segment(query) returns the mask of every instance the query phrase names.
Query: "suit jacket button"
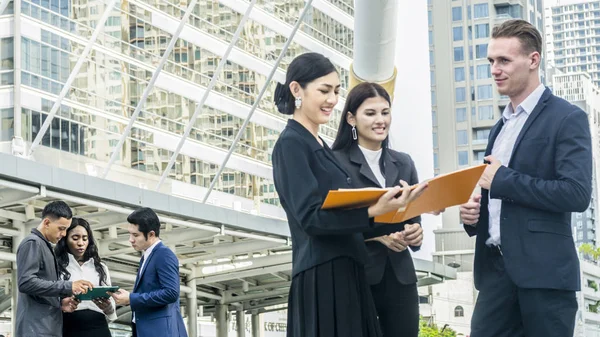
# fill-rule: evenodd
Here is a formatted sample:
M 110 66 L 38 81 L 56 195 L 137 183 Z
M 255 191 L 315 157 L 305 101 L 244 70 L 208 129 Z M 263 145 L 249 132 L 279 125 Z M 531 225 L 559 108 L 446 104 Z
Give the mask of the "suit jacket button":
M 353 182 L 352 181 L 350 177 L 347 177 L 347 180 L 346 180 L 349 185 Z

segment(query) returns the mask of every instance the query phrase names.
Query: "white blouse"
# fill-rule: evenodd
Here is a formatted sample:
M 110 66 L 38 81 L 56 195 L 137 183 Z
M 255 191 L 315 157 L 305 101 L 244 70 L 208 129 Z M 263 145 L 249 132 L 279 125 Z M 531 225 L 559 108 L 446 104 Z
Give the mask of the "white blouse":
M 381 171 L 379 162 L 382 154 L 382 148 L 376 151 L 370 150 L 359 145 L 358 145 L 375 177 L 379 183 L 381 187 L 385 187 L 385 179 Z
M 89 281 L 95 286 L 100 286 L 100 274 L 96 271 L 93 259 L 91 258 L 81 265 L 77 261 L 72 254 L 68 253 L 69 263 L 66 268 L 71 275 L 69 280 L 74 281 L 83 279 Z M 84 310 L 88 309 L 105 314 L 92 300 L 86 300 L 80 302 L 76 310 Z M 117 319 L 116 312 L 116 307 L 114 299 L 110 298 L 111 303 L 113 310 L 110 315 L 106 315 L 109 322 L 111 322 Z M 108 269 L 104 263 L 101 264 L 106 274 L 106 286 L 111 286 L 111 281 Z

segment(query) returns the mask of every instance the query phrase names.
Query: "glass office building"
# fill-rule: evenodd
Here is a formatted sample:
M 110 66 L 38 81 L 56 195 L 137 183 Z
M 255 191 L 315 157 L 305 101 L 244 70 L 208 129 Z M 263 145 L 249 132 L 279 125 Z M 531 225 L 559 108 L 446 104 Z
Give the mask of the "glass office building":
M 310 51 L 322 52 L 338 67 L 342 83 L 340 108 L 346 92 L 353 42 L 353 29 L 340 22 L 353 16 L 352 0 L 327 1 L 325 7 L 315 5 L 309 9 L 271 81 L 266 80 L 305 5 L 304 0 L 257 0 L 222 70 L 215 73 L 250 3 L 239 0 L 174 1 L 170 0 L 118 1 L 114 7 L 106 8 L 110 1 L 78 0 L 10 0 L 0 16 L 0 148 L 5 152 L 15 151 L 21 139 L 26 149 L 40 135 L 40 146 L 32 151 L 35 160 L 102 177 L 115 150 L 118 156 L 108 172 L 107 178 L 154 190 L 163 174 L 168 178 L 157 190 L 195 199 L 203 199 L 264 85 L 266 90 L 223 170 L 217 178 L 209 202 L 281 216 L 271 174 L 271 150 L 286 122 L 285 117 L 277 112 L 273 102 L 275 83 L 285 81 L 285 69 L 295 56 Z M 144 102 L 143 96 L 186 10 L 191 3 L 194 7 Z M 216 81 L 171 168 L 165 173 L 183 133 L 214 75 Z M 47 130 L 41 128 L 66 83 L 68 90 Z M 340 109 L 336 110 L 331 123 L 322 127 L 322 133 L 330 140 L 335 136 Z M 136 108 L 140 109 L 130 132 L 125 131 Z M 94 31 L 100 25 L 104 25 L 94 42 Z M 127 136 L 122 146 L 116 149 L 123 134 Z M 78 62 L 83 62 L 78 72 L 73 71 Z M 89 53 L 83 53 L 92 40 Z

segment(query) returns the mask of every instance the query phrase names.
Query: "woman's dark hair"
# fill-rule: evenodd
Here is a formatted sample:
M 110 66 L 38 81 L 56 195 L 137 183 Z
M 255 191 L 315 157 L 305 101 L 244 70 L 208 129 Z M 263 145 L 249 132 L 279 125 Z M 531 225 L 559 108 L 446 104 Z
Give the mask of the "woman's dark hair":
M 380 84 L 369 82 L 363 82 L 354 87 L 348 94 L 346 98 L 346 102 L 342 112 L 337 134 L 332 147 L 334 151 L 339 150 L 348 151 L 355 141 L 353 140 L 352 135 L 351 126 L 347 121 L 347 114 L 350 113 L 356 116 L 357 110 L 367 99 L 377 97 L 382 97 L 391 105 L 391 98 L 385 89 Z M 384 168 L 384 159 L 389 143 L 389 133 L 382 143 L 382 154 L 380 160 L 380 167 L 383 174 Z
M 335 67 L 328 58 L 318 53 L 305 53 L 295 58 L 288 67 L 286 74 L 286 80 L 285 84 L 278 83 L 274 95 L 274 101 L 280 113 L 289 115 L 293 114 L 295 110 L 294 97 L 289 89 L 290 83 L 296 81 L 303 89 L 309 83 L 316 79 L 337 71 Z
M 83 257 L 84 260 L 86 261 L 92 258 L 94 262 L 95 269 L 99 275 L 100 285 L 107 285 L 106 280 L 107 276 L 105 271 L 101 264 L 101 260 L 98 253 L 98 249 L 94 239 L 92 230 L 88 222 L 81 218 L 73 217 L 72 222 L 66 233 L 66 236 L 58 242 L 55 248 L 55 252 L 59 268 L 59 273 L 63 276 L 65 280 L 69 280 L 71 276 L 67 269 L 69 262 L 68 253 L 70 253 L 67 240 L 70 232 L 78 226 L 82 227 L 86 230 L 88 237 L 88 245 Z

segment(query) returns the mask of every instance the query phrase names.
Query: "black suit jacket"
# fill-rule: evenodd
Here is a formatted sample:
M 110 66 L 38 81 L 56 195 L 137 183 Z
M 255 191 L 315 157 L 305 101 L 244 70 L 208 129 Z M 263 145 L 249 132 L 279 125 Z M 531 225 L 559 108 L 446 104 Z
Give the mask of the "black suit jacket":
M 368 261 L 365 268 L 369 284 L 377 284 L 382 280 L 387 262 L 391 263 L 397 279 L 401 284 L 412 284 L 417 282 L 415 270 L 412 258 L 408 250 L 400 252 L 394 252 L 379 242 L 373 241 L 366 242 L 368 254 Z M 381 187 L 356 142 L 347 151 L 339 150 L 334 152 L 339 161 L 343 163 L 350 175 L 354 188 L 375 187 Z M 418 178 L 415 166 L 410 155 L 389 149 L 383 152 L 384 157 L 385 187 L 392 187 L 398 185 L 401 178 L 412 185 L 418 183 Z M 421 217 L 419 216 L 398 224 L 375 224 L 376 228 L 371 231 L 364 233 L 364 238 L 367 239 L 403 230 L 406 223 L 421 223 Z M 412 251 L 417 251 L 421 246 L 411 246 Z
M 297 121 L 290 119 L 275 145 L 272 154 L 274 182 L 282 206 L 286 213 L 293 242 L 293 275 L 338 257 L 344 256 L 353 258 L 362 265 L 366 259 L 366 251 L 362 232 L 373 229 L 373 221 L 369 219 L 367 207 L 349 210 L 335 209 L 322 211 L 321 206 L 328 192 L 340 188 L 350 188 L 352 181 L 348 172 L 335 158 L 333 153 L 324 141 L 322 147 L 313 135 Z
M 469 235 L 477 235 L 474 268 L 475 287 L 479 287 L 483 266 L 489 262 L 490 252 L 484 245 L 489 236 L 489 198 L 502 199 L 500 221 L 501 243 L 507 273 L 516 285 L 523 288 L 542 288 L 580 291 L 579 261 L 571 231 L 571 212 L 583 212 L 589 207 L 592 188 L 592 156 L 590 131 L 587 114 L 579 108 L 556 96 L 546 89 L 539 102 L 528 118 L 516 141 L 510 161 L 498 170 L 492 182 L 490 191 L 482 190 L 480 217 L 476 227 L 464 225 Z M 503 125 L 502 119 L 491 130 L 486 155 L 490 154 L 494 143 Z

